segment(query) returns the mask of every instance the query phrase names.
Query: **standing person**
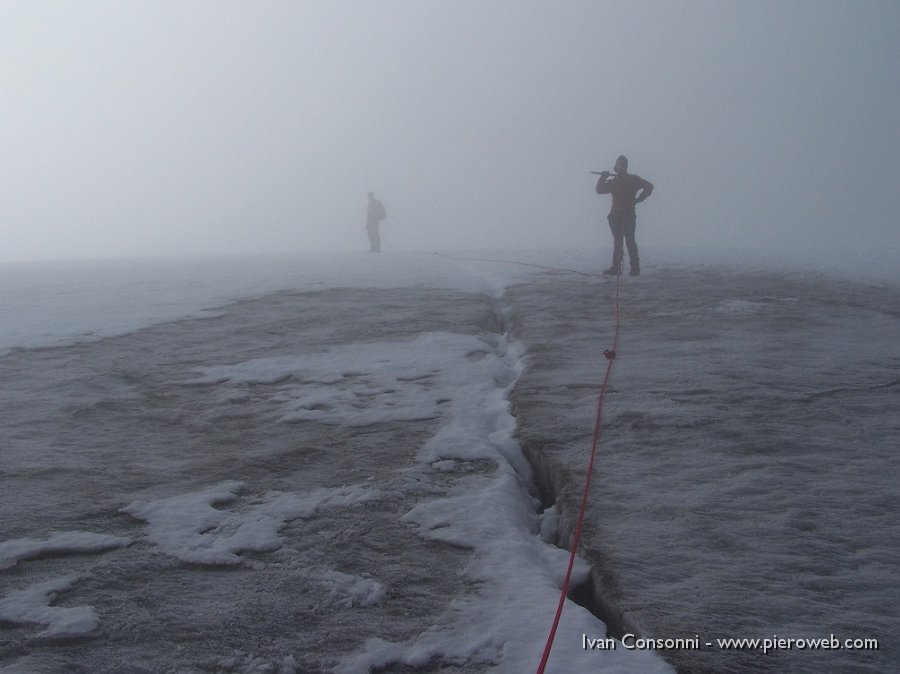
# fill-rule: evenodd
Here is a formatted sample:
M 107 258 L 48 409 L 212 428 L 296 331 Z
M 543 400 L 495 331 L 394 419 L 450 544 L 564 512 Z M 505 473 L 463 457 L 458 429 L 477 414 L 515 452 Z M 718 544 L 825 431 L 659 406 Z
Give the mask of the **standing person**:
M 640 272 L 638 250 L 635 237 L 636 223 L 635 206 L 649 197 L 653 189 L 653 184 L 637 175 L 628 173 L 628 159 L 623 155 L 617 158 L 614 167 L 615 176 L 611 177 L 608 171 L 601 172 L 596 188 L 596 194 L 612 194 L 612 206 L 608 216 L 608 220 L 614 242 L 612 266 L 603 273 L 607 275 L 621 275 L 623 254 L 623 239 L 628 251 L 630 264 L 630 275 L 637 276 Z
M 370 252 L 381 252 L 381 239 L 379 229 L 380 224 L 386 217 L 386 211 L 381 201 L 376 198 L 374 192 L 368 192 L 368 200 L 366 226 L 370 243 Z

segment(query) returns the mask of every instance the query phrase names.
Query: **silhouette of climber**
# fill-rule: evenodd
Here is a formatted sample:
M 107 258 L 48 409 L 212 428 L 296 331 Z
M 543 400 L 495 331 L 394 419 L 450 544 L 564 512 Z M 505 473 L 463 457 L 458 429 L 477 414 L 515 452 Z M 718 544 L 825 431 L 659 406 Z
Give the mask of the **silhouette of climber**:
M 381 223 L 386 217 L 386 211 L 381 201 L 376 198 L 374 192 L 368 192 L 368 199 L 366 225 L 367 231 L 370 242 L 370 252 L 381 252 L 381 240 L 379 228 Z
M 635 206 L 649 197 L 654 185 L 637 175 L 628 173 L 628 159 L 623 155 L 617 158 L 614 167 L 615 176 L 610 177 L 609 171 L 602 171 L 596 187 L 596 194 L 612 194 L 612 206 L 608 216 L 608 220 L 614 243 L 612 266 L 603 273 L 607 275 L 621 275 L 623 256 L 623 241 L 628 250 L 630 265 L 630 275 L 635 276 L 640 274 L 638 250 L 635 237 L 636 223 Z

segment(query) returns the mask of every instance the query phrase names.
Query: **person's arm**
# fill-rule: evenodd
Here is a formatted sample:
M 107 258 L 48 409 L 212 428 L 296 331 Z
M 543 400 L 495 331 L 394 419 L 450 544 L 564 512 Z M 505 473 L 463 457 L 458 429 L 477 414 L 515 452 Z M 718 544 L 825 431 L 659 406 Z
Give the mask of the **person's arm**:
M 609 178 L 609 171 L 604 171 L 600 173 L 600 175 L 596 187 L 596 194 L 606 194 L 610 193 L 610 188 L 609 186 L 612 181 Z
M 640 192 L 635 200 L 635 204 L 640 203 L 648 198 L 651 194 L 653 190 L 653 185 L 648 181 L 641 179 Z

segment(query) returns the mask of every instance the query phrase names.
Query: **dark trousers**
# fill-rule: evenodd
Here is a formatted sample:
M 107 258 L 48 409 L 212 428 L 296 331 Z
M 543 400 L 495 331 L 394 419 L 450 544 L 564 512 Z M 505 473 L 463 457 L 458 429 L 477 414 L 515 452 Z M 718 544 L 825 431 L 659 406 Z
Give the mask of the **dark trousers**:
M 380 252 L 381 248 L 381 240 L 378 222 L 373 224 L 367 224 L 367 231 L 370 242 L 370 252 Z
M 635 238 L 636 224 L 636 215 L 634 210 L 615 209 L 609 212 L 608 220 L 613 239 L 613 267 L 621 269 L 624 254 L 623 243 L 627 247 L 631 268 L 638 268 L 639 264 L 638 249 Z

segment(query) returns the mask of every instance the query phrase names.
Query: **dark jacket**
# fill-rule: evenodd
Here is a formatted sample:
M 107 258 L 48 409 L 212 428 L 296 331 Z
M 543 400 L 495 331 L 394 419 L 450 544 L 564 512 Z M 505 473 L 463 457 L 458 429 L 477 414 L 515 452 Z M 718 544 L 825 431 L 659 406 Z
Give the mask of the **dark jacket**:
M 634 210 L 638 192 L 642 190 L 640 198 L 641 201 L 649 197 L 653 189 L 653 185 L 636 174 L 628 174 L 616 175 L 605 180 L 601 178 L 598 182 L 596 188 L 597 194 L 612 194 L 612 210 Z
M 376 225 L 386 218 L 386 211 L 381 201 L 375 198 L 369 200 L 367 210 L 367 217 L 366 222 L 367 226 L 374 226 Z

